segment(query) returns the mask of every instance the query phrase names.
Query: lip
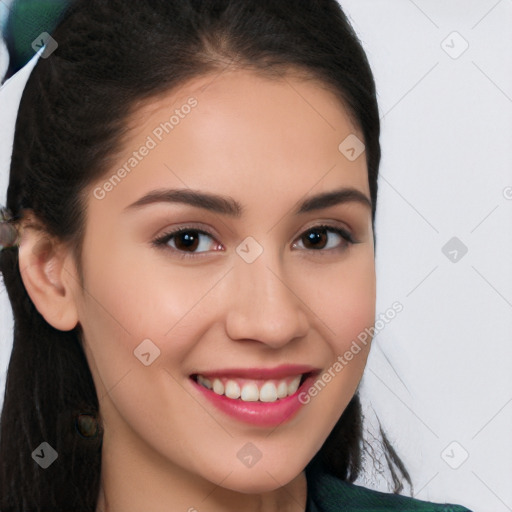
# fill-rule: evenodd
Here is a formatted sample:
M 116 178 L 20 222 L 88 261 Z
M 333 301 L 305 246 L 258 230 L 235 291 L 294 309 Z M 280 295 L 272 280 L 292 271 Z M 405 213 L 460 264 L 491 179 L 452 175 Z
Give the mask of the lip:
M 321 370 L 310 366 L 300 365 L 301 366 L 284 365 L 273 369 L 254 368 L 250 369 L 229 369 L 202 373 L 198 372 L 192 375 L 199 374 L 207 378 L 224 377 L 236 377 L 252 379 L 261 379 L 265 380 L 278 379 L 301 374 L 307 374 L 305 379 L 294 394 L 274 402 L 246 402 L 239 399 L 232 399 L 223 395 L 219 395 L 201 385 L 190 376 L 190 380 L 194 388 L 211 406 L 232 418 L 244 423 L 261 427 L 276 427 L 289 421 L 296 416 L 304 405 L 297 397 L 311 386 Z

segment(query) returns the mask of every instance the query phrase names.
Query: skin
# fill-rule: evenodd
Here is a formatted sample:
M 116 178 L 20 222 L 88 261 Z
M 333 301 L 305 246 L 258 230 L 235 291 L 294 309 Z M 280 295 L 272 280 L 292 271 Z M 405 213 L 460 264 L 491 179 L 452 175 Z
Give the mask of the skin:
M 100 500 L 96 510 L 114 512 L 167 511 L 304 511 L 306 500 L 305 467 L 324 442 L 360 383 L 370 345 L 366 345 L 292 420 L 273 428 L 258 427 L 239 422 L 217 410 L 195 390 L 188 376 L 194 372 L 237 367 L 274 367 L 284 364 L 310 364 L 325 372 L 375 318 L 375 269 L 371 209 L 354 201 L 296 216 L 290 212 L 306 196 L 350 186 L 370 197 L 365 156 L 349 162 L 337 147 L 351 133 L 363 138 L 336 97 L 316 81 L 305 81 L 291 75 L 274 81 L 247 70 L 234 70 L 193 79 L 174 91 L 140 106 L 130 118 L 133 127 L 108 175 L 92 185 L 87 195 L 86 229 L 82 255 L 84 288 L 80 284 L 71 249 L 55 241 L 42 251 L 41 232 L 25 228 L 20 247 L 20 267 L 24 283 L 36 307 L 50 324 L 63 331 L 81 325 L 84 346 L 98 394 L 104 430 Z M 230 196 L 242 204 L 245 213 L 238 219 L 183 204 L 159 203 L 125 211 L 126 207 L 154 188 L 189 188 Z M 93 194 L 144 142 L 149 134 L 192 96 L 198 100 L 197 106 L 102 200 Z M 190 224 L 213 235 L 202 235 L 194 257 L 179 259 L 177 238 L 170 240 L 167 249 L 150 245 L 156 237 Z M 352 245 L 335 233 L 327 230 L 321 250 L 310 248 L 305 234 L 322 223 L 347 229 L 358 242 Z M 250 265 L 237 254 L 236 247 L 249 235 L 263 247 L 263 253 Z M 137 345 L 149 337 L 161 353 L 148 367 L 133 355 Z M 240 462 L 236 453 L 249 441 L 261 452 L 261 459 L 250 469 Z

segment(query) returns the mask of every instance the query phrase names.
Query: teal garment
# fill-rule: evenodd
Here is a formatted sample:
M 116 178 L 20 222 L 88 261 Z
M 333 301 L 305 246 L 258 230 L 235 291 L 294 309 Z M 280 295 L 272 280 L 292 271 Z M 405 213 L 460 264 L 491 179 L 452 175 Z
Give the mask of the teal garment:
M 433 503 L 419 500 L 409 497 L 375 491 L 343 481 L 333 475 L 326 472 L 322 466 L 317 456 L 306 466 L 307 492 L 307 501 L 306 512 L 379 512 L 390 511 L 413 512 L 472 512 L 468 509 L 459 505 Z

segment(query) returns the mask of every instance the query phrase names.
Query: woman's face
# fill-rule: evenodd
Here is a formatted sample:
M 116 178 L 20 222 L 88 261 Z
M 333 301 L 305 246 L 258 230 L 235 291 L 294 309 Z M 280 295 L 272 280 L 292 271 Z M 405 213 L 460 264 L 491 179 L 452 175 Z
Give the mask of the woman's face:
M 104 465 L 109 468 L 108 454 L 116 454 L 116 462 L 136 472 L 163 470 L 206 480 L 241 492 L 262 492 L 278 488 L 296 477 L 319 449 L 357 389 L 370 347 L 357 341 L 358 334 L 374 323 L 375 293 L 374 249 L 366 159 L 355 137 L 362 138 L 333 94 L 313 82 L 291 77 L 275 81 L 241 70 L 197 78 L 170 94 L 139 107 L 132 119 L 135 126 L 110 172 L 90 188 L 83 253 L 84 290 L 77 285 L 74 294 L 87 357 L 96 384 L 104 427 Z M 343 190 L 353 192 L 327 197 L 322 196 Z M 305 373 L 308 380 L 296 390 Z M 315 391 L 307 392 L 319 378 Z M 181 229 L 182 234 L 166 236 Z

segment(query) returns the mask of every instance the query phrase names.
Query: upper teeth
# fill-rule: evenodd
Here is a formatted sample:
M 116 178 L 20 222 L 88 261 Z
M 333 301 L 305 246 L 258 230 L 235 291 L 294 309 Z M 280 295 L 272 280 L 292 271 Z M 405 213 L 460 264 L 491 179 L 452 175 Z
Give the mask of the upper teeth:
M 232 399 L 240 399 L 244 401 L 274 402 L 278 399 L 287 397 L 295 393 L 299 387 L 302 375 L 299 375 L 291 379 L 284 379 L 273 381 L 264 381 L 260 388 L 257 381 L 248 381 L 242 383 L 234 379 L 218 378 L 211 380 L 201 375 L 197 375 L 197 382 L 208 389 L 212 389 L 216 394 L 223 395 Z

